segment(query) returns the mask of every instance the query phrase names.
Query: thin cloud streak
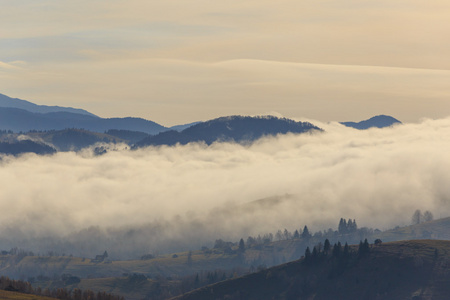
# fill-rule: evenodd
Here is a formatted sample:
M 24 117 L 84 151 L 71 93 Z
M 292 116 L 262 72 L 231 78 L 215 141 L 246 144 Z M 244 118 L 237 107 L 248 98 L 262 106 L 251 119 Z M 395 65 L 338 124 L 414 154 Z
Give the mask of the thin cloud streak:
M 440 70 L 316 64 L 290 63 L 255 60 L 233 60 L 210 64 L 177 60 L 155 59 L 136 59 L 132 60 L 104 61 L 96 64 L 86 63 L 47 65 L 26 65 L 19 70 L 1 75 L 4 83 L 14 90 L 22 90 L 24 80 L 30 83 L 31 94 L 26 99 L 36 102 L 35 96 L 44 93 L 48 105 L 62 105 L 63 98 L 75 107 L 81 107 L 101 116 L 137 116 L 152 120 L 166 126 L 205 120 L 225 115 L 242 114 L 253 115 L 275 110 L 288 117 L 301 116 L 327 121 L 355 121 L 379 114 L 390 114 L 406 122 L 417 122 L 421 117 L 442 118 L 450 114 L 450 86 L 450 71 Z M 107 105 L 103 102 L 106 97 L 109 101 Z M 56 94 L 46 92 L 56 90 Z M 14 93 L 9 96 L 19 97 Z

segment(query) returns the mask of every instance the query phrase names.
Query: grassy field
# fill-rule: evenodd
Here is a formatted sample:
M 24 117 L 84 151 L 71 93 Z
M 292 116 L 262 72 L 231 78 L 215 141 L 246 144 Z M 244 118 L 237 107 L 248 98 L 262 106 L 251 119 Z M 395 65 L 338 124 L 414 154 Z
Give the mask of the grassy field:
M 427 239 L 431 239 L 450 240 L 450 217 L 428 222 L 422 223 L 417 225 L 413 225 L 404 227 L 399 227 L 379 233 L 376 237 L 387 241 L 403 240 L 420 239 L 422 238 Z
M 221 253 L 217 254 L 206 254 L 200 250 L 192 252 L 192 263 L 188 265 L 188 252 L 178 253 L 176 257 L 172 255 L 164 255 L 153 259 L 145 260 L 110 261 L 104 262 L 91 262 L 91 259 L 85 259 L 76 257 L 36 256 L 26 256 L 20 259 L 9 255 L 0 255 L 0 274 L 10 276 L 14 275 L 27 274 L 28 277 L 36 277 L 40 275 L 44 275 L 50 277 L 54 274 L 69 274 L 84 278 L 120 277 L 124 274 L 139 273 L 152 277 L 163 274 L 165 276 L 180 276 L 210 269 L 226 269 L 236 263 L 236 255 L 229 255 Z
M 41 296 L 32 295 L 15 292 L 0 290 L 0 299 L 5 300 L 53 300 L 56 298 L 52 298 Z

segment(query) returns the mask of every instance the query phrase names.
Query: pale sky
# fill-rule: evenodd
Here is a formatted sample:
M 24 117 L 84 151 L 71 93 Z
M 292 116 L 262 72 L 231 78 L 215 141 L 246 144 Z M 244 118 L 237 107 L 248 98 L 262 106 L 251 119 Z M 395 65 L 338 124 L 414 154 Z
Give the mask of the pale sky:
M 417 122 L 422 118 L 442 118 L 450 115 L 450 2 L 446 0 L 375 0 L 307 1 L 279 0 L 237 1 L 177 0 L 155 1 L 132 0 L 124 1 L 0 0 L 0 93 L 42 104 L 83 108 L 102 117 L 129 116 L 143 117 L 167 126 L 234 114 L 252 115 L 278 113 L 287 117 L 316 119 L 323 121 L 357 121 L 379 114 L 389 114 L 405 122 Z

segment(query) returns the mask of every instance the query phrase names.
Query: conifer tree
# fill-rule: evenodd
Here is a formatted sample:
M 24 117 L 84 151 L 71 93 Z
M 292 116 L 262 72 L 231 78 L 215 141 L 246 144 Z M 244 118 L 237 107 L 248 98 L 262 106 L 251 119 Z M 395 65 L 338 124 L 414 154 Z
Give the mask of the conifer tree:
M 345 219 L 343 218 L 341 218 L 338 226 L 338 230 L 339 234 L 343 234 L 347 233 L 347 224 Z
M 357 224 L 355 219 L 353 219 L 353 232 L 356 232 L 358 228 L 357 229 Z
M 361 256 L 362 256 L 370 252 L 370 249 L 369 244 L 366 237 L 364 244 L 361 240 L 360 242 L 358 250 L 358 255 Z
M 353 227 L 353 223 L 352 219 L 349 218 L 347 222 L 347 232 L 352 232 Z
M 301 236 L 302 238 L 307 239 L 311 238 L 311 234 L 310 234 L 307 226 L 305 225 Z
M 364 241 L 363 245 L 365 253 L 369 253 L 370 251 L 370 247 L 367 239 L 367 237 Z
M 312 253 L 312 258 L 313 260 L 317 260 L 319 254 L 317 248 L 318 247 L 314 247 Z
M 347 242 L 346 241 L 343 252 L 343 256 L 346 258 L 349 257 L 349 247 Z
M 331 247 L 330 243 L 328 239 L 326 239 L 324 243 L 324 251 L 325 255 L 328 255 L 328 251 L 329 252 Z
M 423 216 L 420 210 L 418 208 L 414 213 L 412 217 L 412 225 L 416 225 L 421 223 L 422 221 Z
M 245 252 L 245 244 L 243 239 L 241 238 L 239 242 L 238 251 L 241 253 Z
M 305 261 L 309 261 L 311 258 L 311 252 L 308 246 L 305 251 Z
M 339 241 L 337 245 L 336 242 L 333 247 L 333 256 L 335 257 L 339 257 L 341 252 L 341 245 Z
M 428 222 L 433 220 L 434 219 L 433 214 L 429 211 L 428 210 L 424 212 L 423 217 L 423 222 Z

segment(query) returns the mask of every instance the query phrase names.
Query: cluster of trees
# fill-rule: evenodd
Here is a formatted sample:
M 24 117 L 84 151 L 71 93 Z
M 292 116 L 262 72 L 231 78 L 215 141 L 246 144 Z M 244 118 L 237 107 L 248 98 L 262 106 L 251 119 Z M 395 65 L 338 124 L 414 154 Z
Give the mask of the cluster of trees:
M 0 136 L 9 134 L 13 134 L 14 132 L 10 130 L 0 130 Z
M 306 264 L 310 264 L 322 261 L 331 258 L 335 260 L 339 263 L 341 268 L 348 262 L 350 258 L 355 257 L 364 257 L 370 253 L 370 246 L 367 239 L 360 241 L 359 246 L 357 252 L 352 250 L 346 242 L 343 248 L 341 242 L 336 243 L 332 247 L 330 242 L 327 238 L 324 243 L 319 243 L 318 245 L 314 246 L 312 252 L 309 247 L 306 248 L 303 262 Z M 381 243 L 381 240 L 377 240 L 377 243 Z
M 252 247 L 260 245 L 269 243 L 273 241 L 274 237 L 272 233 L 267 233 L 261 236 L 262 235 L 259 235 L 254 237 L 250 236 L 247 239 L 246 243 L 247 247 Z M 286 230 L 288 234 L 289 237 L 289 232 Z
M 373 238 L 381 231 L 365 227 L 359 228 L 355 219 L 347 218 L 349 219 L 341 218 L 339 221 L 337 230 L 330 229 L 316 232 L 311 232 L 307 225 L 290 233 L 289 229 L 279 230 L 274 234 L 270 233 L 256 236 L 249 236 L 245 242 L 242 238 L 236 243 L 224 241 L 220 239 L 215 241 L 214 245 L 214 249 L 208 251 L 214 253 L 237 254 L 242 264 L 249 266 L 255 271 L 257 267 L 264 266 L 271 266 L 297 259 L 310 245 L 316 245 L 316 251 L 322 250 L 324 246 L 323 240 L 336 244 L 335 251 L 344 250 L 345 246 L 340 246 L 340 241 L 347 244 L 357 244 L 364 239 Z M 270 249 L 270 244 L 274 241 L 282 241 L 284 240 L 297 240 L 295 244 L 296 249 L 292 252 L 275 251 Z M 262 250 L 261 254 L 246 257 L 246 249 Z M 309 251 L 311 255 L 314 255 L 314 249 L 310 247 Z
M 368 234 L 372 234 L 375 230 L 367 228 L 360 228 L 359 230 L 355 219 L 347 219 L 341 218 L 339 222 L 338 229 L 337 231 L 330 228 L 327 230 L 311 233 L 306 224 L 302 229 L 297 229 L 293 232 L 291 232 L 287 229 L 282 230 L 278 230 L 274 235 L 271 233 L 267 233 L 261 236 L 253 237 L 249 236 L 246 243 L 247 247 L 251 247 L 272 242 L 273 240 L 277 241 L 295 239 L 300 239 L 307 240 L 313 238 L 317 239 L 328 238 L 335 239 L 340 236 L 345 235 L 350 235 L 354 234 L 359 236 L 361 238 Z
M 90 290 L 84 290 L 78 289 L 68 290 L 64 288 L 52 289 L 46 289 L 42 290 L 40 287 L 36 288 L 36 289 L 32 287 L 31 283 L 19 280 L 11 280 L 10 278 L 1 276 L 0 281 L 0 289 L 10 291 L 20 292 L 21 293 L 37 295 L 55 298 L 63 300 L 124 300 L 124 298 L 120 296 L 116 296 L 105 292 L 98 292 L 96 293 Z
M 365 236 L 373 234 L 374 230 L 365 227 L 359 229 L 355 220 L 341 218 L 338 226 L 338 230 L 334 230 L 330 228 L 327 230 L 311 233 L 306 224 L 303 228 L 297 229 L 293 232 L 291 232 L 287 229 L 279 230 L 274 234 L 270 233 L 261 234 L 257 236 L 249 236 L 245 242 L 241 239 L 239 244 L 239 248 L 248 248 L 255 247 L 277 241 L 296 239 L 301 239 L 305 241 L 312 239 L 318 240 L 319 239 L 326 238 L 336 240 L 339 236 L 346 235 L 358 235 L 358 240 L 364 238 Z M 223 241 L 222 239 L 217 239 L 214 244 L 214 248 L 219 249 L 228 249 L 229 251 L 238 245 L 237 243 Z
M 355 219 L 348 219 L 348 221 L 347 221 L 343 218 L 341 218 L 338 226 L 338 230 L 339 234 L 348 234 L 355 233 L 357 230 L 357 225 Z
M 40 256 L 59 257 L 65 257 L 67 253 L 61 253 L 51 250 L 50 250 L 43 254 L 39 252 L 37 253 L 17 247 L 14 247 L 9 250 L 1 250 L 0 253 L 2 255 L 9 255 L 22 257 L 29 256 Z M 74 255 L 70 254 L 67 256 L 71 257 Z
M 194 289 L 202 287 L 211 284 L 229 279 L 243 275 L 249 273 L 247 269 L 243 268 L 234 268 L 231 270 L 226 270 L 218 269 L 210 271 L 203 271 L 190 275 L 180 278 L 180 282 L 177 291 L 172 291 L 172 295 L 180 294 L 185 293 Z
M 412 225 L 416 225 L 422 223 L 432 221 L 434 218 L 433 214 L 429 211 L 428 210 L 423 213 L 422 214 L 421 210 L 417 209 L 414 213 L 411 220 L 412 221 Z
M 6 142 L 0 142 L 0 153 L 8 154 L 13 155 L 18 155 L 24 153 L 30 152 L 38 154 L 52 154 L 56 152 L 56 149 L 52 147 L 45 144 L 39 143 L 29 140 L 20 140 L 22 141 Z
M 249 236 L 247 239 L 245 244 L 247 248 L 253 247 L 270 243 L 274 241 L 288 240 L 293 239 L 308 239 L 313 237 L 308 228 L 306 224 L 303 229 L 297 229 L 293 232 L 291 232 L 287 229 L 282 230 L 278 230 L 275 234 L 271 233 L 266 233 L 262 235 L 254 236 Z
M 202 271 L 183 276 L 166 277 L 161 275 L 158 275 L 148 281 L 149 285 L 145 286 L 147 293 L 143 300 L 160 300 L 172 298 L 195 289 L 214 283 L 243 275 L 249 273 L 247 268 L 234 268 L 229 270 L 218 269 L 206 271 Z M 127 289 L 140 289 L 144 288 L 144 284 L 149 278 L 142 274 L 126 274 L 127 278 Z

